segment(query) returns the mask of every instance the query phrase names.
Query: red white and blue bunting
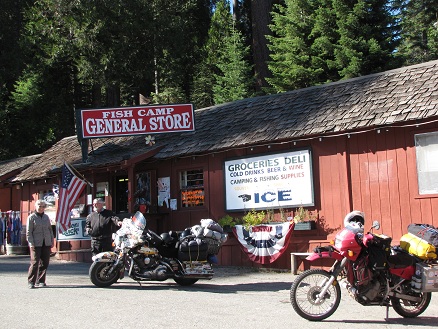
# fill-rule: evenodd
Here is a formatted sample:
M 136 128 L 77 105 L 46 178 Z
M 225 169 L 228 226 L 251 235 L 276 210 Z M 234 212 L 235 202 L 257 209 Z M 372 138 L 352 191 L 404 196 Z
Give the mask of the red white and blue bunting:
M 284 222 L 286 223 L 259 225 L 255 226 L 249 228 L 248 232 L 243 225 L 236 225 L 233 229 L 234 234 L 240 243 L 242 249 L 249 257 L 251 261 L 262 264 L 267 264 L 272 263 L 278 259 L 284 252 L 287 248 L 293 230 L 294 224 L 293 222 Z

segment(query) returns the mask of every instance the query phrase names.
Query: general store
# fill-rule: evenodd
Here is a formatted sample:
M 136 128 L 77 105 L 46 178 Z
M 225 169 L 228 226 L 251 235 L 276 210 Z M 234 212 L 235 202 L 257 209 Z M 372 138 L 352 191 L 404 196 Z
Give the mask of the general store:
M 321 244 L 326 244 L 341 226 L 344 216 L 353 209 L 364 211 L 367 221 L 380 220 L 382 232 L 393 237 L 394 243 L 398 242 L 410 223 L 422 222 L 438 226 L 438 164 L 438 60 L 427 63 L 343 81 L 277 94 L 246 99 L 194 111 L 195 130 L 160 134 L 105 137 L 82 140 L 75 136 L 65 138 L 40 155 L 0 163 L 0 210 L 19 210 L 23 223 L 37 199 L 44 197 L 53 200 L 52 207 L 46 210 L 55 214 L 57 205 L 52 193 L 54 185 L 60 184 L 62 166 L 66 161 L 92 184 L 87 186 L 74 210 L 77 217 L 82 218 L 89 214 L 93 197 L 104 197 L 107 206 L 123 218 L 138 210 L 146 212 L 149 226 L 157 232 L 180 230 L 199 223 L 202 218 L 219 219 L 224 216 L 241 217 L 251 209 L 272 211 L 274 219 L 293 217 L 300 205 L 316 214 L 316 226 L 309 230 L 293 231 L 286 252 L 272 264 L 262 265 L 251 262 L 232 233 L 219 254 L 219 264 L 227 266 L 248 266 L 290 269 L 290 252 L 306 252 Z M 90 261 L 89 240 L 61 237 L 57 243 L 57 257 L 70 260 Z

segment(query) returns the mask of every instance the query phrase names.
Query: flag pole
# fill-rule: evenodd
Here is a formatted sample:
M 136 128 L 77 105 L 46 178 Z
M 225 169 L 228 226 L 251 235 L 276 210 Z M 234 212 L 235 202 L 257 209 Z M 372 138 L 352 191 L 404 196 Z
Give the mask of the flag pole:
M 83 180 L 91 187 L 93 188 L 94 187 L 93 183 L 89 182 L 82 174 L 75 169 L 72 165 L 68 164 L 68 162 L 64 162 L 65 165 L 78 176 Z

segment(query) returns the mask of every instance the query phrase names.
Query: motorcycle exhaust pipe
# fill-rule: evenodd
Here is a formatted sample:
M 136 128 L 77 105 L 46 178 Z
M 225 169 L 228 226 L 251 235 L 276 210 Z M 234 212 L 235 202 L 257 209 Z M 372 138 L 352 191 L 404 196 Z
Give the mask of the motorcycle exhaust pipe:
M 344 281 L 341 282 L 341 287 L 345 288 L 351 296 L 351 297 L 356 298 L 358 292 L 356 288 L 352 287 L 350 283 L 344 280 Z

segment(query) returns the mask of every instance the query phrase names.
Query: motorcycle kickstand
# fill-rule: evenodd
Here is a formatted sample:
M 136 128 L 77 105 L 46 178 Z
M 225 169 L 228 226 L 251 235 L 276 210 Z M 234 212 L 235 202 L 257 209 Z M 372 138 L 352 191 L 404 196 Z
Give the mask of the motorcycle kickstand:
M 140 286 L 141 287 L 142 287 L 141 283 L 142 282 L 138 281 L 137 282 Z
M 389 305 L 386 305 L 386 314 L 385 321 L 388 321 L 389 315 Z

